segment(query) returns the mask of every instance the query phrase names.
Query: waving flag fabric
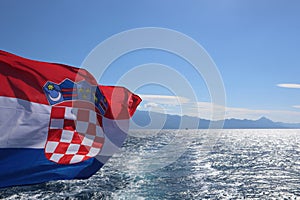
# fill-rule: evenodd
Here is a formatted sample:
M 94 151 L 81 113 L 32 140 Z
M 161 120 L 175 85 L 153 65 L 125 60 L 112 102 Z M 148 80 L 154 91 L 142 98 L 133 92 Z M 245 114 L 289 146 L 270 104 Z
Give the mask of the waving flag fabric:
M 130 119 L 141 100 L 138 96 L 122 87 L 106 86 L 99 86 L 93 76 L 85 70 L 60 64 L 56 64 L 29 60 L 0 50 L 0 187 L 31 184 L 44 182 L 52 180 L 88 178 L 99 170 L 103 165 L 121 146 L 126 138 Z

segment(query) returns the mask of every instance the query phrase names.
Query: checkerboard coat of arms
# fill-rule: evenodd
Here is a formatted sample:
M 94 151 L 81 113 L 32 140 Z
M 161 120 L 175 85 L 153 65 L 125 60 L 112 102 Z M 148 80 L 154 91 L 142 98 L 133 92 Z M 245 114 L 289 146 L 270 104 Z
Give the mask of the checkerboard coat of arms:
M 105 113 L 108 105 L 104 96 L 98 87 L 90 84 L 84 80 L 76 83 L 68 79 L 66 79 L 59 84 L 48 81 L 44 86 L 43 89 L 49 103 L 52 107 L 51 112 L 51 117 L 48 130 L 48 135 L 45 147 L 45 155 L 47 159 L 59 164 L 72 164 L 84 161 L 99 154 L 102 148 L 105 139 L 102 126 L 102 117 Z

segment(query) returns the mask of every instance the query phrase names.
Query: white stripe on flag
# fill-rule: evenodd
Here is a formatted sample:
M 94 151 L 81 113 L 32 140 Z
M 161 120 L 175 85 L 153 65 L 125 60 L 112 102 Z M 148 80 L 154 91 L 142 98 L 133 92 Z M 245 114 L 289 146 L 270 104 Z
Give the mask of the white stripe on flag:
M 44 147 L 46 141 L 48 130 L 49 120 L 50 116 L 51 108 L 50 106 L 31 102 L 15 98 L 4 97 L 0 97 L 0 137 L 0 148 L 18 148 L 22 147 L 35 148 L 39 148 Z
M 50 121 L 51 106 L 42 104 L 35 103 L 19 99 L 7 97 L 0 97 L 0 148 L 33 148 L 44 149 L 48 134 L 48 128 Z M 103 118 L 103 122 L 105 139 L 100 155 L 105 156 L 110 156 L 117 152 L 123 143 L 129 126 L 129 120 L 114 120 Z M 89 141 L 89 135 L 85 135 L 87 141 L 83 140 L 83 144 L 88 143 L 94 140 Z M 102 130 L 97 130 L 97 134 L 102 136 L 103 132 Z M 78 129 L 83 129 L 80 125 Z M 83 128 L 87 129 L 87 126 Z

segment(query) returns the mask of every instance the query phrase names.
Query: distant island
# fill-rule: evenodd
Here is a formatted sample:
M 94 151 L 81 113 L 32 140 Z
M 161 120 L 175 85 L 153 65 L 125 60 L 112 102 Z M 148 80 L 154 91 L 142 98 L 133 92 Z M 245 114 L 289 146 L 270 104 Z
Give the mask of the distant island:
M 179 129 L 177 128 L 185 129 L 196 128 L 201 129 L 205 129 L 209 128 L 210 120 L 202 119 L 195 117 L 164 114 L 153 112 L 143 111 L 137 110 L 132 120 L 135 123 L 130 123 L 132 128 L 138 128 L 155 129 L 159 128 L 168 129 Z M 240 119 L 225 119 L 223 129 L 296 129 L 300 128 L 300 123 L 291 123 L 275 122 L 265 117 L 262 117 L 256 120 Z M 181 121 L 184 121 L 185 127 L 180 126 Z M 219 123 L 222 121 L 213 121 L 213 123 Z M 199 122 L 198 127 L 194 127 L 197 122 Z M 133 125 L 137 124 L 138 126 Z M 151 122 L 151 118 L 153 119 Z

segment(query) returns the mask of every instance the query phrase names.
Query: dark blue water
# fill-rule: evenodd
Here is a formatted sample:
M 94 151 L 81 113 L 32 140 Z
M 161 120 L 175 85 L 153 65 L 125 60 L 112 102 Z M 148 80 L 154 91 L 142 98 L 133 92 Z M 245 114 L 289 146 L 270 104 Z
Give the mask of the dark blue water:
M 160 132 L 146 131 L 133 132 L 124 145 L 120 153 L 116 154 L 99 172 L 88 180 L 56 181 L 38 185 L 0 189 L 0 197 L 4 199 L 300 199 L 300 143 L 299 138 L 300 130 L 215 130 L 209 133 L 204 130 L 184 130 L 180 131 L 164 130 Z

